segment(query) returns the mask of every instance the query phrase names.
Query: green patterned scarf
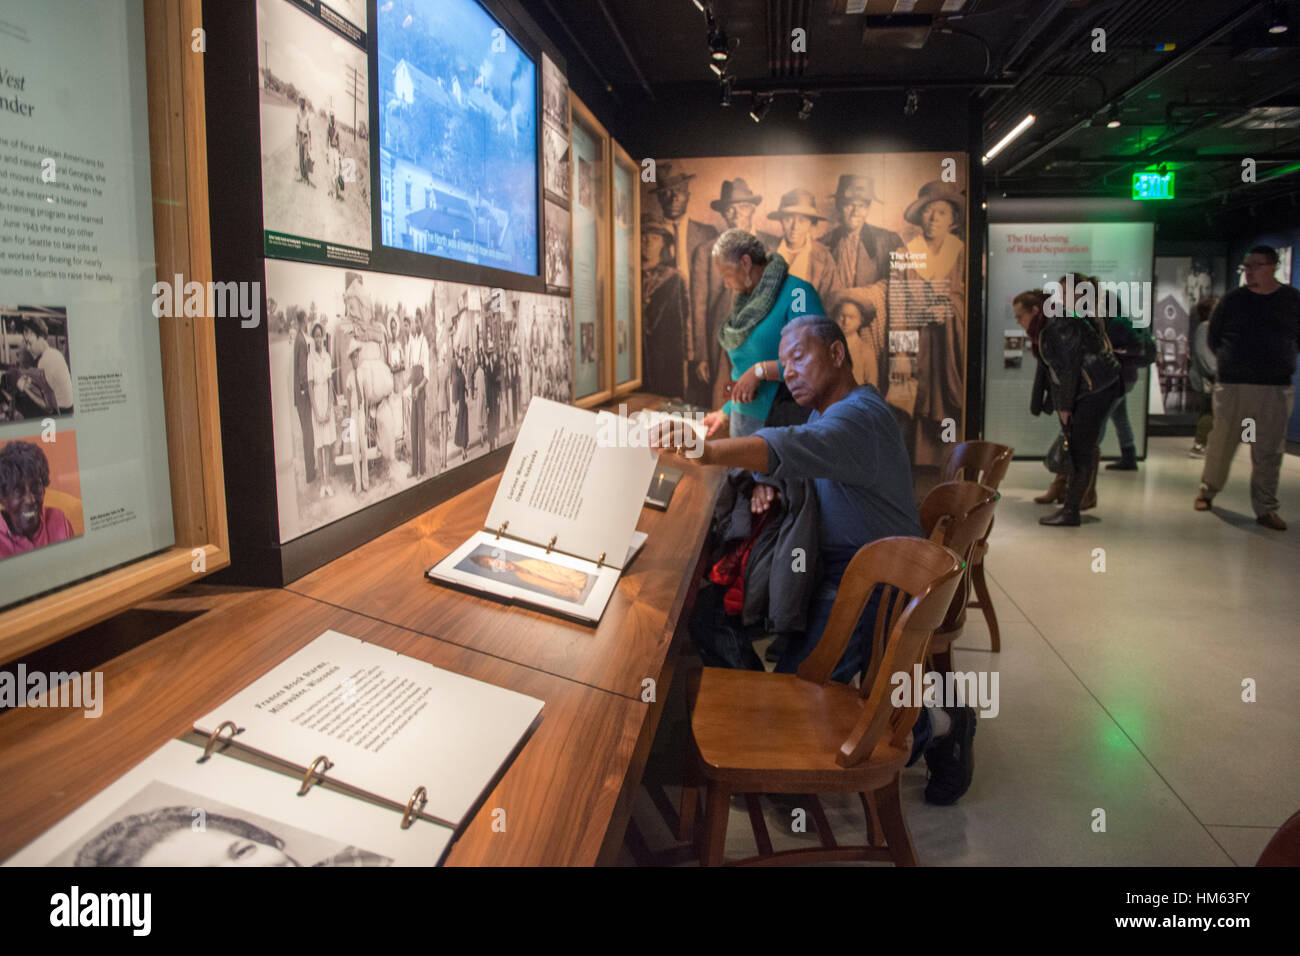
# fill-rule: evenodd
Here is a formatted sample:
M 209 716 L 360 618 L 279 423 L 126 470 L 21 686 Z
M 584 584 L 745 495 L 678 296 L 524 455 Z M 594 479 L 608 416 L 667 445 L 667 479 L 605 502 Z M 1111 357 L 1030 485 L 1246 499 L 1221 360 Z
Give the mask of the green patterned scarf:
M 736 293 L 732 311 L 718 330 L 717 339 L 724 349 L 734 350 L 742 346 L 753 329 L 767 317 L 779 297 L 788 273 L 788 265 L 781 255 L 772 253 L 757 284 L 751 293 Z

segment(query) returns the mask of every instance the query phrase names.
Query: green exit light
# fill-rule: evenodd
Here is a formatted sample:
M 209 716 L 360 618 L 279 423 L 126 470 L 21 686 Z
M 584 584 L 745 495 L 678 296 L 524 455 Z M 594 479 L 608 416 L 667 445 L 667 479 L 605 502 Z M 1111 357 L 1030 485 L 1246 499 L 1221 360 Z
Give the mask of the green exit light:
M 1175 198 L 1175 180 L 1173 171 L 1162 175 L 1155 172 L 1138 172 L 1133 174 L 1132 199 L 1137 200 L 1163 200 Z

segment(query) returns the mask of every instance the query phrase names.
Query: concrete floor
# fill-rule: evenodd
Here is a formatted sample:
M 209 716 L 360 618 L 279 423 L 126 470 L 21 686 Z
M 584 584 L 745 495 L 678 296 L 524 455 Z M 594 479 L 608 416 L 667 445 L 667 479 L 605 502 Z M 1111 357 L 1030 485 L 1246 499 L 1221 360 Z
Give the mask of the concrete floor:
M 1040 462 L 1015 462 L 1004 482 L 986 567 L 1002 632 L 1002 653 L 991 654 L 983 616 L 976 610 L 954 651 L 954 669 L 999 672 L 1000 712 L 978 724 L 973 786 L 957 805 L 936 808 L 923 802 L 924 761 L 903 773 L 903 804 L 922 865 L 1042 865 L 1251 866 L 1276 829 L 1300 806 L 1300 458 L 1285 457 L 1280 497 L 1291 530 L 1280 533 L 1256 526 L 1248 499 L 1249 455 L 1239 450 L 1230 481 L 1210 514 L 1192 510 L 1202 462 L 1186 457 L 1190 438 L 1151 438 L 1148 458 L 1137 473 L 1102 472 L 1098 506 L 1077 529 L 1041 528 L 1035 521 L 1049 510 L 1030 501 L 1050 480 Z M 651 851 L 670 847 L 674 841 L 645 788 L 660 785 L 676 804 L 686 722 L 683 704 L 674 698 L 667 707 L 632 818 Z M 862 842 L 864 831 L 858 799 L 827 795 L 822 799 L 839 843 Z M 775 849 L 817 845 L 816 832 L 790 833 L 790 816 L 764 801 Z M 743 803 L 737 798 L 728 824 L 727 859 L 756 853 Z M 1254 680 L 1256 702 L 1243 702 L 1243 681 Z M 1105 832 L 1094 832 L 1097 809 L 1105 811 Z M 1105 571 L 1098 571 L 1098 549 L 1104 549 Z M 635 862 L 626 844 L 620 861 Z

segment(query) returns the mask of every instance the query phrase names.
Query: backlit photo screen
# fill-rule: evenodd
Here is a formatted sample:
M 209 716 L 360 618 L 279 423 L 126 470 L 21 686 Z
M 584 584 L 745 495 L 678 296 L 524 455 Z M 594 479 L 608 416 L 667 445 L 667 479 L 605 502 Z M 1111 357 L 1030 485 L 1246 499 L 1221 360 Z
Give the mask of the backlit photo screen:
M 380 0 L 377 19 L 381 209 L 381 242 L 386 246 L 537 276 L 538 187 L 536 127 L 537 65 L 476 0 Z

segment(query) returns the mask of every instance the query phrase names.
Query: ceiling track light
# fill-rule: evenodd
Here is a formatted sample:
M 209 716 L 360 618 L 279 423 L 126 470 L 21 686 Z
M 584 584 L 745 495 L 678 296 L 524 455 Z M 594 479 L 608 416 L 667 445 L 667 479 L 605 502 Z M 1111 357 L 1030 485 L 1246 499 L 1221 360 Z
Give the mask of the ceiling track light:
M 1282 3 L 1275 2 L 1271 6 L 1269 17 L 1268 32 L 1275 35 L 1286 33 L 1289 29 L 1289 24 L 1286 16 L 1285 9 Z
M 721 90 L 720 95 L 720 106 L 729 108 L 732 104 L 732 89 L 734 81 L 733 77 L 724 74 L 721 78 L 720 86 Z
M 755 96 L 754 104 L 748 114 L 755 123 L 760 123 L 770 109 L 773 98 L 771 94 L 763 96 Z
M 804 93 L 801 96 L 801 105 L 796 117 L 801 120 L 807 120 L 810 116 L 815 104 L 815 96 Z
M 907 90 L 905 102 L 903 110 L 904 115 L 910 117 L 915 115 L 918 109 L 919 99 L 916 89 Z
M 1032 114 L 1027 114 L 1011 131 L 982 157 L 982 163 L 986 165 L 1012 142 L 1034 123 L 1036 116 Z

